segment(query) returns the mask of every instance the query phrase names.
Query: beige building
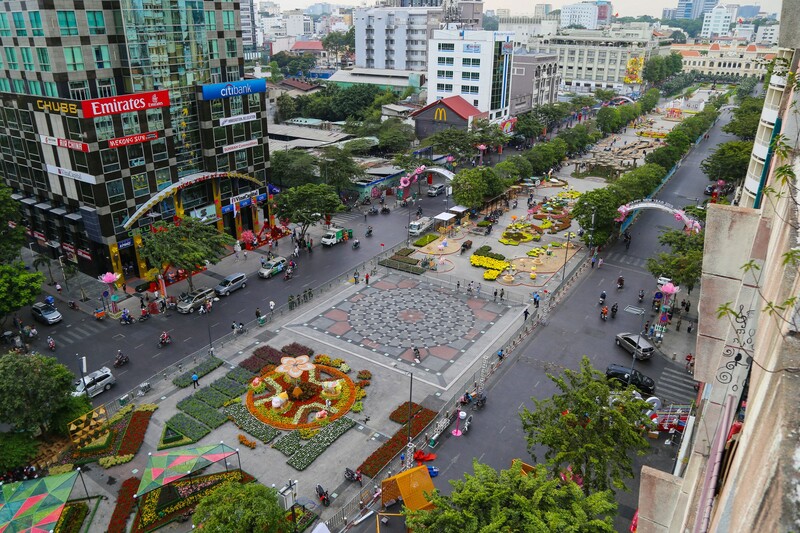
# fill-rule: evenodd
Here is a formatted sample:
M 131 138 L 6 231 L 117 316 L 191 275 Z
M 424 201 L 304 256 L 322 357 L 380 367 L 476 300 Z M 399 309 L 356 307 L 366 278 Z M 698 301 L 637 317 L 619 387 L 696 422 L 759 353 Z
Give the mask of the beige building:
M 672 44 L 671 50 L 680 53 L 683 59 L 683 72 L 694 72 L 710 76 L 723 75 L 740 75 L 746 77 L 761 77 L 766 74 L 767 63 L 776 56 L 777 47 L 763 47 L 752 44 L 745 46 L 727 46 L 716 43 L 711 44 Z
M 785 159 L 774 153 L 763 185 L 769 186 L 752 206 L 712 205 L 708 208 L 694 375 L 702 384 L 696 416 L 689 419 L 673 473 L 667 473 L 643 467 L 640 487 L 638 532 L 796 532 L 800 519 L 798 500 L 799 465 L 798 458 L 798 430 L 800 423 L 800 306 L 794 299 L 800 292 L 800 269 L 795 256 L 800 240 L 798 217 L 800 159 L 795 151 L 798 137 L 797 98 L 790 83 L 782 88 L 778 111 L 782 132 L 790 146 Z M 796 70 L 800 57 L 800 50 L 780 50 L 789 59 L 786 70 Z M 717 312 L 723 306 L 733 312 L 719 319 Z

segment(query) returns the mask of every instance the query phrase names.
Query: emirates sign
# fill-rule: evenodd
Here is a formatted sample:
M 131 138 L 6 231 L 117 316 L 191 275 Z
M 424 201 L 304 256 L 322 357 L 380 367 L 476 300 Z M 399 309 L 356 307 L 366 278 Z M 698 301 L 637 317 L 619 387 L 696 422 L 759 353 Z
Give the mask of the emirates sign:
M 151 92 L 89 100 L 85 100 L 81 102 L 82 109 L 84 118 L 91 118 L 112 115 L 127 113 L 169 106 L 170 102 L 169 97 L 169 91 L 165 90 Z

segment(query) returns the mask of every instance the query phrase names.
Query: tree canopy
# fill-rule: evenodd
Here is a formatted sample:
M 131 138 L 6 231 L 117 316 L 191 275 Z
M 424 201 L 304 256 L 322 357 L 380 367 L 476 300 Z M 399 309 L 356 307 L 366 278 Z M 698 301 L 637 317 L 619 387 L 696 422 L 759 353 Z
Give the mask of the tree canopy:
M 69 403 L 74 387 L 75 376 L 69 369 L 54 358 L 41 355 L 26 355 L 10 353 L 0 357 L 0 421 L 11 425 L 17 429 L 28 431 L 38 428 L 46 432 L 54 414 Z
M 251 532 L 267 533 L 284 533 L 291 529 L 291 524 L 287 522 L 286 513 L 279 504 L 276 490 L 255 482 L 245 484 L 231 482 L 223 484 L 205 497 L 198 503 L 192 516 L 192 524 L 206 533 Z
M 702 269 L 704 242 L 704 232 L 698 233 L 687 233 L 682 230 L 670 230 L 662 233 L 659 237 L 659 243 L 663 246 L 669 246 L 672 250 L 668 253 L 660 253 L 647 259 L 647 269 L 655 278 L 665 276 L 673 280 L 675 285 L 693 287 L 699 279 L 702 273 Z
M 272 182 L 277 184 L 281 189 L 298 186 L 307 183 L 319 181 L 318 159 L 303 150 L 277 150 L 270 153 L 270 157 L 272 177 Z
M 735 183 L 740 183 L 745 178 L 753 146 L 753 141 L 730 141 L 718 145 L 715 151 L 709 156 L 701 162 L 700 166 L 704 173 L 712 180 L 723 180 Z
M 461 533 L 485 531 L 532 533 L 589 533 L 614 532 L 613 519 L 617 506 L 609 490 L 586 495 L 574 481 L 548 478 L 545 467 L 538 465 L 529 472 L 523 472 L 521 461 L 515 461 L 509 470 L 497 471 L 474 460 L 473 465 L 474 475 L 465 474 L 463 480 L 450 480 L 453 489 L 450 495 L 444 496 L 437 490 L 429 496 L 434 506 L 431 510 L 404 511 L 407 528 L 422 533 Z
M 4 182 L 0 181 L 0 222 L 0 264 L 5 264 L 10 263 L 19 256 L 20 250 L 25 243 L 25 235 L 23 226 L 21 222 L 21 211 L 18 202 L 11 198 L 11 189 Z
M 276 213 L 279 219 L 292 222 L 300 226 L 300 235 L 297 237 L 302 239 L 310 226 L 315 225 L 327 214 L 331 214 L 344 209 L 340 199 L 334 188 L 326 184 L 304 184 L 281 192 L 276 198 Z
M 160 222 L 154 224 L 151 232 L 143 232 L 140 253 L 153 266 L 160 269 L 170 265 L 188 272 L 192 272 L 209 264 L 216 264 L 226 251 L 226 246 L 234 245 L 235 239 L 226 233 L 219 232 L 215 225 L 205 224 L 191 217 L 186 217 L 176 223 Z M 192 276 L 187 276 L 190 290 L 194 290 Z
M 533 398 L 534 410 L 524 408 L 520 416 L 531 456 L 536 460 L 535 448 L 544 445 L 546 465 L 551 476 L 556 476 L 570 465 L 573 473 L 582 479 L 584 491 L 589 494 L 614 488 L 625 489 L 624 480 L 633 477 L 633 452 L 642 455 L 649 447 L 641 428 L 650 422 L 644 414 L 651 406 L 635 396 L 632 388 L 622 390 L 606 380 L 604 375 L 593 368 L 588 357 L 584 356 L 577 371 L 566 369 L 562 376 L 548 375 L 560 392 L 544 400 Z
M 365 173 L 363 169 L 355 160 L 349 152 L 337 147 L 331 146 L 323 149 L 321 157 L 319 159 L 319 171 L 322 182 L 331 186 L 339 193 L 346 190 L 355 188 L 352 180 L 362 177 Z
M 451 182 L 455 202 L 466 207 L 473 208 L 477 208 L 481 206 L 484 200 L 489 194 L 489 189 L 486 177 L 495 171 L 487 167 L 465 168 L 456 174 Z
M 8 317 L 22 308 L 34 303 L 40 292 L 45 276 L 39 272 L 30 272 L 20 260 L 9 264 L 0 264 L 0 324 L 3 324 Z
M 322 39 L 322 44 L 325 50 L 332 52 L 336 63 L 339 63 L 340 54 L 344 53 L 346 54 L 355 49 L 355 27 L 353 26 L 346 32 L 332 31 Z
M 435 153 L 449 153 L 453 155 L 457 161 L 463 161 L 477 154 L 476 146 L 476 139 L 472 133 L 461 129 L 453 128 L 448 128 L 435 133 L 422 141 L 423 146 L 432 146 Z
M 733 117 L 731 121 L 722 127 L 722 131 L 735 135 L 742 140 L 751 140 L 755 139 L 764 103 L 764 98 L 748 97 L 743 98 L 739 106 L 733 109 Z

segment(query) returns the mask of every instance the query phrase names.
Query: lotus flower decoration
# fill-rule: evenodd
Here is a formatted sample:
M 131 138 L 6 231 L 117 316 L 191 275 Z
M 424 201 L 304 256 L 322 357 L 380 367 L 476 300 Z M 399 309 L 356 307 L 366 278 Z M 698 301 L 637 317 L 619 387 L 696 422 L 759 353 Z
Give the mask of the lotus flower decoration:
M 291 377 L 296 379 L 301 377 L 304 371 L 310 371 L 314 370 L 315 366 L 310 360 L 309 356 L 305 355 L 294 357 L 285 357 L 281 358 L 281 364 L 275 370 L 276 372 L 285 373 Z

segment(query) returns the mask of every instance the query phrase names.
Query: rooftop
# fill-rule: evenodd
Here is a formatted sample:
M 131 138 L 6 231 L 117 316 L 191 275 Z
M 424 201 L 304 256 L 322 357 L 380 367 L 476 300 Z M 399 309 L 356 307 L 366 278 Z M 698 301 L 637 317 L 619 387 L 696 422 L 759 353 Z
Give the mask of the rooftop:
M 290 50 L 295 51 L 323 51 L 324 49 L 321 41 L 296 41 Z
M 415 116 L 430 108 L 431 108 L 441 103 L 453 111 L 462 118 L 466 120 L 473 116 L 485 114 L 472 105 L 463 98 L 457 95 L 437 100 L 414 112 L 411 116 Z

